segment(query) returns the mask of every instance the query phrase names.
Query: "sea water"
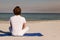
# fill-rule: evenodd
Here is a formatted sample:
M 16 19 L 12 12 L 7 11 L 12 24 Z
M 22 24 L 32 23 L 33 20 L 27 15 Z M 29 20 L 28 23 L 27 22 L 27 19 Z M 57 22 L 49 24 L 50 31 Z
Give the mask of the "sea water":
M 60 13 L 22 13 L 22 17 L 23 15 L 26 19 L 26 20 L 30 21 L 31 19 L 31 21 L 40 20 L 60 20 Z M 14 15 L 13 13 L 0 13 L 0 22 L 2 20 L 7 21 L 11 18 L 10 17 Z

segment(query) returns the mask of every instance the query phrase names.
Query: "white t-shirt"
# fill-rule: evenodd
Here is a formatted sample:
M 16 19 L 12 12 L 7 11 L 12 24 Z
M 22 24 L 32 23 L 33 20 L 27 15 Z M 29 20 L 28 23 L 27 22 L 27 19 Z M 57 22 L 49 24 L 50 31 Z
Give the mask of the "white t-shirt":
M 25 18 L 19 15 L 14 15 L 16 16 L 12 16 L 10 19 L 12 26 L 12 35 L 20 35 L 20 31 L 22 31 L 23 23 L 27 23 L 26 22 Z

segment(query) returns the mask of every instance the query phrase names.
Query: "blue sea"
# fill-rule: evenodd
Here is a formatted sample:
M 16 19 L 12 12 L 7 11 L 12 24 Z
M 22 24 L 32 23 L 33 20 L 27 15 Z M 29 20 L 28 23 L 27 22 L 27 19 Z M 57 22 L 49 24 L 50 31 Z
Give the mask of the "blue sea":
M 60 20 L 60 13 L 22 13 L 22 17 L 23 15 L 26 19 L 26 20 L 30 21 L 41 20 Z M 10 17 L 14 15 L 13 13 L 0 13 L 0 21 L 3 20 L 3 21 L 7 21 L 11 18 Z

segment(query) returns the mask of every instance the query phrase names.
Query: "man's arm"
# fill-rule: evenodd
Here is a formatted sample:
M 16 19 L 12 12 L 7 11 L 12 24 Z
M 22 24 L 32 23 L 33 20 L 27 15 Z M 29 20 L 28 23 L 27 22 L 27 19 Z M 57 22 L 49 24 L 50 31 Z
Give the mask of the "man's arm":
M 23 23 L 23 25 L 22 29 L 24 29 L 26 27 L 26 23 Z
M 9 31 L 12 32 L 12 25 L 10 20 L 10 24 Z
M 12 27 L 11 20 L 10 22 L 10 27 Z

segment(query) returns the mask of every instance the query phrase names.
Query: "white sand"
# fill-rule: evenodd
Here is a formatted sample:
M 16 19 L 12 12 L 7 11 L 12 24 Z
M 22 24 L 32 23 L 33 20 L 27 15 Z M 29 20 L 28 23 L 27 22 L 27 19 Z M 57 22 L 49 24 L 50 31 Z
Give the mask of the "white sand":
M 27 26 L 30 26 L 30 30 L 27 32 L 32 32 L 32 33 L 36 32 L 34 33 L 39 32 L 45 36 L 37 37 L 26 37 L 28 36 L 20 37 L 9 36 L 1 37 L 0 35 L 0 40 L 60 40 L 60 20 L 48 20 L 50 21 L 46 20 L 48 21 L 27 21 Z M 8 30 L 9 26 L 9 21 L 0 21 L 0 30 L 5 31 L 6 32 L 10 30 Z

